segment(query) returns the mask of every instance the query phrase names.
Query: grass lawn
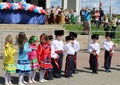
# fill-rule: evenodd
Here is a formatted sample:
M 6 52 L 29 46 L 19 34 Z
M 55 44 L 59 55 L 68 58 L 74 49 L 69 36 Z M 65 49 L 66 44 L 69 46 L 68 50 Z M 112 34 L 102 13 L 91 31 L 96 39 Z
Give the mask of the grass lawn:
M 75 32 L 79 34 L 81 34 L 82 30 L 83 30 L 83 26 L 79 24 L 64 24 L 66 25 L 62 25 L 64 26 L 66 30 Z M 99 29 L 96 28 L 96 25 L 91 25 L 91 32 L 92 34 L 96 33 L 103 36 L 105 35 L 104 29 L 102 25 L 101 25 Z M 119 43 L 120 41 L 120 26 L 117 26 L 116 34 L 116 38 L 113 40 L 117 43 Z

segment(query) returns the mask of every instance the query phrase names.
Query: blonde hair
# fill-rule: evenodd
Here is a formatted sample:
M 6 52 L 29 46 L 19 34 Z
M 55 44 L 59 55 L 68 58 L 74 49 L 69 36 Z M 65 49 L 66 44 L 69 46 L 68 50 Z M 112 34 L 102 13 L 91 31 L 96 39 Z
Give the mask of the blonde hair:
M 12 35 L 9 35 L 5 37 L 5 45 L 8 43 L 13 44 L 13 39 Z

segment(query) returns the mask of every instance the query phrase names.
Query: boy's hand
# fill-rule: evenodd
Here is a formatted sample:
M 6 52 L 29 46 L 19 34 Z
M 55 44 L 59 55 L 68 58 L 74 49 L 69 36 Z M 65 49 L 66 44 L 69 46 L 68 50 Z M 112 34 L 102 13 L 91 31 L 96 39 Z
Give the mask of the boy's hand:
M 110 52 L 114 51 L 112 50 L 114 49 L 110 49 Z
M 114 53 L 110 52 L 110 56 L 114 55 L 112 54 Z

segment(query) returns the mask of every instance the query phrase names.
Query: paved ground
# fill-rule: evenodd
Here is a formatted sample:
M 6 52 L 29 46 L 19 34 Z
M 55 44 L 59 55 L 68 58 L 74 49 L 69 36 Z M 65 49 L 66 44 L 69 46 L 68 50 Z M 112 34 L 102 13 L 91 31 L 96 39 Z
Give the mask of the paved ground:
M 48 81 L 44 83 L 30 84 L 32 85 L 120 85 L 120 52 L 115 52 L 115 53 L 112 60 L 112 72 L 110 73 L 105 73 L 104 71 L 103 64 L 104 60 L 103 62 L 104 57 L 103 59 L 103 53 L 104 55 L 103 50 L 101 53 L 99 59 L 99 73 L 97 74 L 92 74 L 88 67 L 89 67 L 88 61 L 89 59 L 89 55 L 88 53 L 84 51 L 80 51 L 78 54 L 78 62 L 77 60 L 78 64 L 78 73 L 73 75 L 73 77 L 69 78 L 70 79 L 63 77 L 59 79 L 55 79 Z M 0 66 L 0 85 L 3 85 L 4 81 L 4 72 L 1 68 Z M 17 85 L 18 79 L 18 74 L 14 74 L 12 78 L 13 83 L 16 85 Z M 2 67 L 2 59 L 0 59 L 0 64 Z M 64 69 L 65 62 L 64 62 L 63 67 L 63 71 Z M 36 78 L 38 81 L 39 76 L 37 76 Z M 26 79 L 27 81 L 27 77 L 25 77 Z M 29 85 L 29 84 L 25 84 L 28 85 Z M 64 60 L 65 61 L 65 57 Z

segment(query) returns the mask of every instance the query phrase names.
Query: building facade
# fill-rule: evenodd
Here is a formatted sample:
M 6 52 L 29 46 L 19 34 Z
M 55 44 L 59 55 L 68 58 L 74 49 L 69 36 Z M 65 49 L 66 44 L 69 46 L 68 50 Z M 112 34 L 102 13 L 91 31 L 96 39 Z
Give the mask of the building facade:
M 80 6 L 80 0 L 62 0 L 62 7 L 65 9 L 71 9 L 76 10 L 77 13 L 79 13 L 80 9 L 79 10 Z M 38 6 L 45 8 L 43 9 L 50 8 L 50 6 L 51 0 L 23 0 L 24 1 L 26 1 L 28 3 L 34 4 Z M 8 1 L 13 2 L 17 2 L 22 1 L 22 0 L 0 0 L 1 1 L 5 2 L 7 1 L 10 2 Z
M 77 13 L 79 13 L 80 9 L 80 0 L 62 0 L 62 5 L 63 9 L 71 9 L 76 10 Z M 50 8 L 50 4 L 51 0 L 27 0 L 27 2 L 40 6 L 42 6 L 44 9 L 49 8 Z

